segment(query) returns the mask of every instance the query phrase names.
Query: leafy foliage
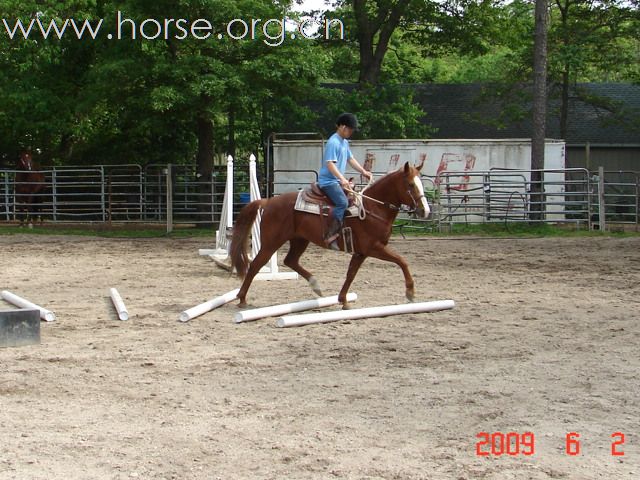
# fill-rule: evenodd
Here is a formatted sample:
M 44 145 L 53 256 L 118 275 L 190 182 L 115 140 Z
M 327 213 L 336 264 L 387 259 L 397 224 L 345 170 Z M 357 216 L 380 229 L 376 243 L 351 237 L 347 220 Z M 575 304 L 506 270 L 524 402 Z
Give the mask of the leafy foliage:
M 214 156 L 232 152 L 242 156 L 257 150 L 272 132 L 331 129 L 334 116 L 347 109 L 358 113 L 363 125 L 362 137 L 427 137 L 430 133 L 428 115 L 416 106 L 404 84 L 427 82 L 490 82 L 505 99 L 514 94 L 513 83 L 526 83 L 531 75 L 533 17 L 531 1 L 475 0 L 331 0 L 336 9 L 314 13 L 316 19 L 339 19 L 345 27 L 345 38 L 302 40 L 295 30 L 283 31 L 278 19 L 292 16 L 289 0 L 0 0 L 0 124 L 0 164 L 10 166 L 22 148 L 30 147 L 40 152 L 39 159 L 44 164 L 136 163 L 197 163 L 204 174 L 211 168 Z M 557 83 L 588 81 L 640 81 L 637 55 L 640 35 L 637 0 L 558 0 L 553 4 L 551 20 L 550 78 Z M 86 32 L 81 40 L 69 24 L 64 35 L 58 36 L 53 26 L 62 26 L 65 19 L 74 19 Z M 352 83 L 360 81 L 357 89 L 322 88 L 322 83 Z M 189 29 L 197 18 L 211 23 L 213 31 Z M 226 28 L 233 19 L 244 19 L 250 28 L 242 40 L 244 24 L 239 21 Z M 26 39 L 16 22 L 32 29 Z M 511 116 L 521 116 L 527 112 L 513 110 Z M 511 122 L 509 114 L 496 121 Z

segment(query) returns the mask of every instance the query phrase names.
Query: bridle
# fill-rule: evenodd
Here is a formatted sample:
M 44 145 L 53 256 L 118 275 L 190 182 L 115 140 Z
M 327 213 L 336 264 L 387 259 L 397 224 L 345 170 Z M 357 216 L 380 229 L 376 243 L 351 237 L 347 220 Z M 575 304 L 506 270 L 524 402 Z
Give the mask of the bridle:
M 365 210 L 362 201 L 365 198 L 386 208 L 395 212 L 400 212 L 401 207 L 389 202 L 384 202 L 366 195 L 363 192 L 374 182 L 370 181 L 360 193 L 351 189 L 347 189 L 348 192 L 354 194 L 358 208 L 358 217 L 363 221 L 367 213 L 372 213 Z M 407 188 L 406 192 L 413 202 L 413 209 L 409 208 L 408 213 L 413 214 L 418 208 L 418 202 L 424 197 L 426 201 L 426 196 L 422 194 L 416 199 L 412 192 L 408 181 L 406 181 Z
M 411 199 L 413 203 L 413 210 L 409 209 L 408 212 L 412 214 L 413 213 L 419 208 L 418 206 L 418 202 L 422 199 L 424 198 L 426 202 L 426 197 L 424 193 L 422 194 L 416 199 L 411 191 L 410 187 L 407 188 L 407 193 Z
M 28 171 L 32 171 L 33 169 L 33 164 L 32 160 L 29 156 L 25 155 L 20 156 L 19 165 L 24 170 Z

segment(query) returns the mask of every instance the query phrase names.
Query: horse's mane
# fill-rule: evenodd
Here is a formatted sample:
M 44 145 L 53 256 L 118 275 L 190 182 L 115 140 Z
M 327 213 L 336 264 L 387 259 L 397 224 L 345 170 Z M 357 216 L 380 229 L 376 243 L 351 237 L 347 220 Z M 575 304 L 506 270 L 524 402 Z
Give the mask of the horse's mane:
M 404 176 L 403 166 L 391 172 L 386 174 L 378 179 L 369 186 L 364 192 L 367 196 L 371 196 L 373 198 L 380 199 L 381 194 L 383 197 L 385 193 L 389 191 L 389 185 L 396 181 L 398 176 Z

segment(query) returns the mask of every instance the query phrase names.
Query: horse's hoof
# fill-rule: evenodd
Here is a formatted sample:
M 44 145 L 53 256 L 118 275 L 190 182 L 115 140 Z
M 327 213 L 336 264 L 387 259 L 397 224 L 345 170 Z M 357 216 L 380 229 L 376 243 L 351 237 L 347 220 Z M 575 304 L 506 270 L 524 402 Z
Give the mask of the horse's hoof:
M 237 305 L 238 308 L 247 308 L 248 305 L 246 301 L 240 301 Z
M 343 302 L 342 310 L 350 310 L 352 308 L 350 304 L 345 302 L 344 304 Z
M 413 292 L 411 291 L 407 291 L 406 294 L 406 298 L 407 298 L 409 302 L 413 303 L 415 299 L 415 296 Z
M 322 296 L 322 292 L 320 287 L 316 279 L 313 276 L 309 278 L 308 282 L 314 293 L 315 293 L 319 296 Z

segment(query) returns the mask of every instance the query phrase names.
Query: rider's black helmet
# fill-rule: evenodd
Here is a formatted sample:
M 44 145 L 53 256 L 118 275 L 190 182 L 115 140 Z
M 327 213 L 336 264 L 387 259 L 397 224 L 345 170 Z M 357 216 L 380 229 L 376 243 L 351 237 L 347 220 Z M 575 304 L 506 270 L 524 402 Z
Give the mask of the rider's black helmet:
M 354 114 L 350 113 L 343 113 L 336 119 L 336 126 L 344 125 L 355 130 L 359 129 L 358 128 L 358 123 L 357 118 Z

